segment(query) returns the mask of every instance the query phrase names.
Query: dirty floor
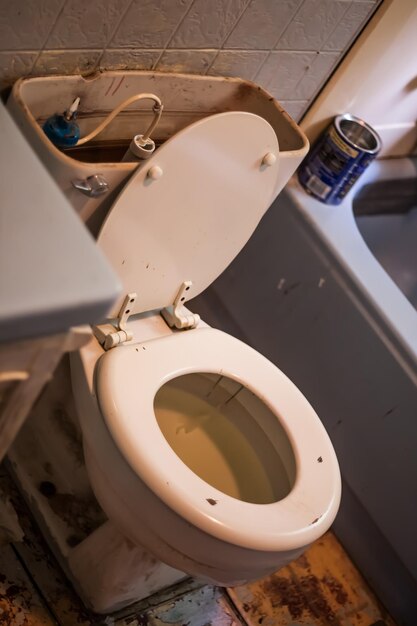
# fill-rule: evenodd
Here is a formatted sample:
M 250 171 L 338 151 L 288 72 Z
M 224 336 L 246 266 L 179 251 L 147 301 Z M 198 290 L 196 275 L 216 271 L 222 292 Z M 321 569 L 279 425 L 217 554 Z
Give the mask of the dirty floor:
M 0 486 L 9 494 L 18 513 L 20 524 L 25 534 L 25 540 L 0 547 L 0 626 L 85 626 L 89 625 L 130 626 L 234 626 L 396 626 L 375 597 L 333 534 L 329 532 L 301 557 L 279 572 L 260 581 L 232 589 L 222 589 L 188 580 L 115 616 L 104 617 L 89 613 L 82 605 L 66 580 L 33 523 L 28 510 L 5 473 L 0 471 Z

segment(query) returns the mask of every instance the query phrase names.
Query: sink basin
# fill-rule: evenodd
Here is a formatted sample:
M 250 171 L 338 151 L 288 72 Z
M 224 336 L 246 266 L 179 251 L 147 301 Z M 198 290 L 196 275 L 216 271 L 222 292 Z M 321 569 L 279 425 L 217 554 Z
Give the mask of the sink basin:
M 365 185 L 353 199 L 352 208 L 358 229 L 370 250 L 391 278 L 414 307 L 417 309 L 417 177 L 408 179 L 376 181 Z
M 293 180 L 287 188 L 291 197 L 322 242 L 333 254 L 346 274 L 352 279 L 356 296 L 370 315 L 376 314 L 401 358 L 405 358 L 411 367 L 410 373 L 417 382 L 417 160 L 409 158 L 401 158 L 375 161 L 365 172 L 341 204 L 337 207 L 323 204 L 306 194 L 297 181 Z

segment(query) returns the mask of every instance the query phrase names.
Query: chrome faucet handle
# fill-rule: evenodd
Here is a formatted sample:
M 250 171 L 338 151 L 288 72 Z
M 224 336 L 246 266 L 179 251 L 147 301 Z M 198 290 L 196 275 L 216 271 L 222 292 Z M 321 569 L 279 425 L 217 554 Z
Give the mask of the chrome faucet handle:
M 95 197 L 105 194 L 109 189 L 109 185 L 102 174 L 95 174 L 90 176 L 85 179 L 78 179 L 71 181 L 72 186 L 77 189 L 84 194 L 90 197 Z

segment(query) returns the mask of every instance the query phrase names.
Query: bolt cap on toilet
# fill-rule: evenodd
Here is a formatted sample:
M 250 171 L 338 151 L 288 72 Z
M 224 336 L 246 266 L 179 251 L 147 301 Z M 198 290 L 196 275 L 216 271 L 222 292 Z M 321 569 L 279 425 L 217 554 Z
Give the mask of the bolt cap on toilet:
M 156 165 L 154 165 L 148 170 L 147 174 L 148 178 L 153 179 L 151 180 L 156 180 L 162 177 L 163 173 L 163 172 L 162 168 Z
M 275 164 L 277 160 L 277 159 L 276 155 L 272 152 L 267 152 L 269 153 L 266 153 L 262 160 L 262 165 L 271 166 Z

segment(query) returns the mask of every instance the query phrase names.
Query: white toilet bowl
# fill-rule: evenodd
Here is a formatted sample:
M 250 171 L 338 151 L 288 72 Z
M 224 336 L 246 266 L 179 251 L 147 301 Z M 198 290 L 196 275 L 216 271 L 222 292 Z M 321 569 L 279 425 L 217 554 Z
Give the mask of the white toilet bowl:
M 333 447 L 320 420 L 300 391 L 280 370 L 253 349 L 222 332 L 208 327 L 182 305 L 185 301 L 201 292 L 229 263 L 245 243 L 272 200 L 279 170 L 278 158 L 262 158 L 268 153 L 278 157 L 278 146 L 274 131 L 265 120 L 253 114 L 232 112 L 203 119 L 175 136 L 138 170 L 116 202 L 99 236 L 99 244 L 119 271 L 128 297 L 117 302 L 109 315 L 119 318 L 119 328 L 110 328 L 112 341 L 128 340 L 106 352 L 95 338 L 72 359 L 71 368 L 74 394 L 84 438 L 86 464 L 96 496 L 112 522 L 127 537 L 176 569 L 225 585 L 256 579 L 285 565 L 328 529 L 337 513 L 340 497 L 340 475 Z
M 285 565 L 328 529 L 336 514 L 340 498 L 340 479 L 337 461 L 330 441 L 317 415 L 296 386 L 268 360 L 241 342 L 217 330 L 205 327 L 127 345 L 104 354 L 95 340 L 72 359 L 73 388 L 84 434 L 85 457 L 93 488 L 99 501 L 113 523 L 133 542 L 142 545 L 161 560 L 178 569 L 227 586 L 256 579 Z M 243 439 L 230 454 L 223 450 L 223 463 L 232 465 L 229 473 L 235 480 L 233 497 L 223 491 L 221 477 L 215 487 L 189 467 L 170 446 L 157 421 L 154 405 L 158 392 L 167 382 L 185 380 L 198 373 L 203 380 L 189 380 L 187 392 L 207 403 L 207 388 L 217 393 L 211 404 L 226 406 L 227 426 L 231 432 L 242 423 Z M 245 495 L 245 484 L 253 466 L 257 479 Z M 235 467 L 242 452 L 247 467 Z M 260 493 L 259 502 L 247 501 L 256 499 L 257 487 Z M 187 429 L 186 415 L 181 428 Z

